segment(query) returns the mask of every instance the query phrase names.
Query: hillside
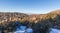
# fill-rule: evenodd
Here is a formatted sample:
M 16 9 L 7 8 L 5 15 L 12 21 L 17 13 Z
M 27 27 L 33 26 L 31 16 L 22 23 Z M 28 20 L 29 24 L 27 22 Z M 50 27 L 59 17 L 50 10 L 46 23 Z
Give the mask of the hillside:
M 35 21 L 33 22 L 38 21 L 39 21 L 43 19 L 47 19 L 50 18 L 54 19 L 57 15 L 60 15 L 60 10 L 55 10 L 57 11 L 53 11 L 49 13 L 45 14 L 33 14 L 29 15 L 22 13 L 15 13 L 17 12 L 13 13 L 8 13 L 4 12 L 6 13 L 0 12 L 0 23 L 4 22 L 13 21 L 19 21 L 23 22 L 27 21 L 31 22 Z
M 0 12 L 0 31 L 4 31 L 2 32 L 7 31 L 8 32 L 12 30 L 13 32 L 16 26 L 20 26 L 18 25 L 20 24 L 27 26 L 30 26 L 32 29 L 33 27 L 34 33 L 46 33 L 46 32 L 48 29 L 48 28 L 52 27 L 60 29 L 60 10 L 56 10 L 49 13 L 45 14 L 32 14 L 30 15 L 22 13 L 15 13 L 17 12 L 12 13 L 8 13 L 4 12 L 6 13 Z M 16 24 L 17 23 L 19 24 Z M 42 28 L 41 29 L 41 27 L 42 27 Z M 13 28 L 14 28 L 14 29 L 13 30 Z M 43 31 L 44 31 L 45 32 L 43 32 Z

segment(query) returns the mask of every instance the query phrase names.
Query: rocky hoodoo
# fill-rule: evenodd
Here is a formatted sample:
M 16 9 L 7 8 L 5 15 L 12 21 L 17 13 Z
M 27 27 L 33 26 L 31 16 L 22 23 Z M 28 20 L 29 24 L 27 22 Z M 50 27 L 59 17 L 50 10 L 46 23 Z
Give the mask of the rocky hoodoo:
M 32 14 L 30 15 L 22 13 L 18 13 L 14 12 L 15 13 L 8 13 L 10 12 L 6 13 L 0 12 L 0 31 L 6 32 L 7 33 L 11 31 L 14 31 L 15 30 L 17 26 L 22 25 L 20 24 L 27 26 L 27 27 L 31 27 L 34 31 L 34 33 L 42 33 L 46 33 L 50 27 L 52 27 L 60 29 L 60 10 L 55 10 L 55 11 L 45 14 Z M 43 32 L 43 31 L 44 31 L 45 32 Z

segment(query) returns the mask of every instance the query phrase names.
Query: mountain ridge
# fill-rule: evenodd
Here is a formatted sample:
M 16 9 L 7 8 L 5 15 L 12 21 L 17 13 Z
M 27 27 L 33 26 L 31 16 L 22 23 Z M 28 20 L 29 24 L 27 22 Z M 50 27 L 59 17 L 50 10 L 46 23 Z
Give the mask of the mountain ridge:
M 44 19 L 44 18 L 53 17 L 53 16 L 57 16 L 57 14 L 60 15 L 60 10 L 52 11 L 52 12 L 46 14 L 30 14 L 29 16 L 28 14 L 24 14 L 24 13 L 16 13 L 16 12 L 13 12 L 13 13 L 7 13 L 6 12 L 4 13 L 4 12 L 0 12 L 0 16 L 2 16 L 0 18 L 2 17 L 3 20 L 5 18 L 7 22 L 7 19 L 11 21 L 13 21 L 13 20 L 16 21 L 17 20 L 18 21 L 18 18 L 21 22 L 26 21 L 26 20 L 31 22 L 32 21 L 32 22 L 35 21 L 36 19 Z M 15 18 L 14 20 L 13 18 Z M 9 18 L 9 17 L 11 17 Z M 12 18 L 12 17 L 14 17 Z M 6 19 L 6 18 L 8 18 Z M 20 19 L 19 19 L 20 18 Z
M 59 11 L 55 11 L 45 14 L 30 14 L 30 15 L 22 13 L 4 13 L 0 12 L 0 28 L 1 26 L 0 31 L 2 31 L 6 33 L 15 31 L 16 27 L 17 27 L 21 25 L 28 26 L 26 27 L 31 27 L 33 29 L 33 33 L 46 33 L 49 28 L 56 28 L 60 29 L 60 9 Z

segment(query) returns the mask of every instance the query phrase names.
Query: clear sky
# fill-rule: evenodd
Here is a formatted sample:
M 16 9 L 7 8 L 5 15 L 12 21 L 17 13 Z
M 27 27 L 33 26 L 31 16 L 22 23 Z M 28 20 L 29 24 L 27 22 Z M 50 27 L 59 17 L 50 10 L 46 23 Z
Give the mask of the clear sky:
M 34 13 L 38 14 L 47 13 L 53 10 L 55 10 L 60 9 L 60 0 L 0 0 L 0 12 L 16 12 L 29 13 Z

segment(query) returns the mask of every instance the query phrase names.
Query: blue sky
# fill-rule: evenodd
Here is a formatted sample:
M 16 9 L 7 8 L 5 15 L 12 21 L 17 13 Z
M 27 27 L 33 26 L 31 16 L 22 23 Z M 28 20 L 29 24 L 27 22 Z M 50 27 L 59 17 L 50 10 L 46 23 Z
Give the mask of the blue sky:
M 29 13 L 42 14 L 50 12 L 53 10 L 55 10 L 60 9 L 60 0 L 0 0 L 0 12 L 16 12 Z

